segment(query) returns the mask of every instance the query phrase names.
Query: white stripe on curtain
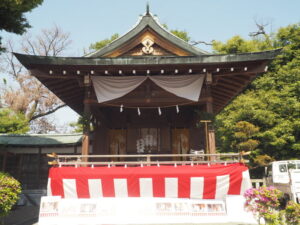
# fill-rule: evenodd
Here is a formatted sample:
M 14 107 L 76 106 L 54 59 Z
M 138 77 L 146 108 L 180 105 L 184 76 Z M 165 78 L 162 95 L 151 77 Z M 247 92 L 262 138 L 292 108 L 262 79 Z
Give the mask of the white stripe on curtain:
M 63 181 L 62 179 L 63 183 L 64 197 L 66 198 L 75 198 L 79 197 L 77 196 L 76 179 L 63 179 Z
M 168 198 L 177 198 L 178 196 L 178 178 L 165 178 L 165 197 Z
M 51 182 L 51 178 L 48 178 L 47 189 L 47 196 L 52 196 Z
M 243 195 L 247 189 L 251 188 L 252 186 L 249 173 L 249 170 L 245 170 L 247 171 L 242 172 L 242 179 L 241 190 L 240 194 Z
M 217 176 L 216 179 L 216 190 L 215 199 L 221 199 L 225 198 L 225 197 L 228 193 L 229 188 L 230 184 L 230 176 L 228 175 L 224 175 L 222 176 Z
M 140 197 L 153 197 L 153 191 L 152 178 L 141 178 L 139 179 L 140 191 Z
M 90 198 L 96 198 L 103 197 L 102 186 L 102 184 L 101 179 L 88 179 L 88 183 L 89 189 Z
M 127 180 L 128 179 L 114 179 L 114 183 L 115 197 L 128 197 Z
M 191 177 L 190 182 L 190 198 L 194 198 L 203 199 L 204 183 L 204 177 Z

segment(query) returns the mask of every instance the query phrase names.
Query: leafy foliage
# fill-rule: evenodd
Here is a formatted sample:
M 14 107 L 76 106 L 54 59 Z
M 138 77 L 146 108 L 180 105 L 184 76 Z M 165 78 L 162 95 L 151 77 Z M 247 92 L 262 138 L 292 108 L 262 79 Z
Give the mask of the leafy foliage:
M 252 212 L 255 217 L 256 217 L 259 222 L 260 218 L 264 218 L 267 223 L 268 221 L 268 224 L 280 224 L 280 219 L 279 208 L 280 204 L 279 199 L 282 197 L 283 193 L 279 190 L 273 187 L 263 187 L 265 186 L 258 188 L 251 188 L 246 191 L 244 195 L 246 199 L 246 201 L 245 206 L 248 211 Z
M 263 167 L 269 165 L 273 160 L 274 162 L 274 158 L 271 157 L 267 155 L 260 155 L 256 156 L 253 160 L 255 165 L 257 165 Z
M 89 49 L 92 50 L 98 50 L 104 47 L 112 42 L 118 38 L 119 38 L 119 35 L 120 34 L 116 33 L 114 34 L 109 38 L 99 41 L 90 45 Z
M 19 182 L 12 177 L 5 173 L 1 172 L 0 173 L 0 217 L 8 214 L 12 207 L 17 201 L 21 192 L 21 186 Z
M 188 33 L 189 32 L 184 31 L 186 30 L 173 29 L 169 30 L 169 28 L 167 24 L 162 24 L 162 25 L 165 29 L 170 31 L 173 34 L 179 38 L 187 42 L 188 42 L 192 39 L 191 38 Z
M 300 204 L 296 204 L 298 203 L 291 201 L 289 202 L 288 202 L 287 206 L 284 212 L 285 217 L 288 222 L 288 224 L 293 225 L 299 225 L 300 223 Z
M 12 32 L 18 34 L 23 34 L 30 26 L 27 20 L 24 15 L 26 12 L 30 12 L 31 10 L 39 5 L 44 1 L 42 0 L 1 0 L 0 3 L 0 31 L 4 30 L 8 32 Z M 1 36 L 0 38 L 0 46 L 1 44 Z
M 174 29 L 176 30 L 170 30 L 170 32 L 179 38 L 187 42 L 189 42 L 191 39 L 187 32 L 185 31 Z
M 246 40 L 241 37 L 237 35 L 228 40 L 226 43 L 224 43 L 217 41 L 213 41 L 212 44 L 214 51 L 218 53 L 225 54 L 243 53 L 248 52 L 252 52 L 268 50 L 273 49 L 275 44 L 270 38 L 265 36 L 262 38 L 255 38 L 251 40 Z
M 85 121 L 83 117 L 81 116 L 80 116 L 77 121 L 78 122 L 73 122 L 69 124 L 73 129 L 73 132 L 76 133 L 83 133 L 83 129 Z
M 73 122 L 69 124 L 73 129 L 73 133 L 83 133 L 84 130 L 88 124 L 90 125 L 89 130 L 92 131 L 94 130 L 94 124 L 92 122 L 89 124 L 90 121 L 86 115 L 82 115 L 84 116 L 79 116 L 77 122 Z
M 28 121 L 22 113 L 17 113 L 9 109 L 0 109 L 0 133 L 10 133 L 19 134 L 26 133 L 29 129 L 29 123 Z
M 236 123 L 234 136 L 237 141 L 236 146 L 239 152 L 244 151 L 252 151 L 256 148 L 259 143 L 260 142 L 251 138 L 259 131 L 259 128 L 248 122 L 244 121 L 238 121 L 240 122 Z
M 282 53 L 273 61 L 269 67 L 269 72 L 256 79 L 246 91 L 231 102 L 216 118 L 216 124 L 218 128 L 218 135 L 221 151 L 229 151 L 239 139 L 235 134 L 235 125 L 241 121 L 249 122 L 260 129 L 255 136 L 255 139 L 259 141 L 257 149 L 253 151 L 253 155 L 267 155 L 271 156 L 275 159 L 288 159 L 300 157 L 300 57 L 300 24 L 295 24 L 280 29 L 275 33 L 270 36 L 259 39 L 245 40 L 239 37 L 234 37 L 224 44 L 215 42 L 214 47 L 216 52 L 225 53 L 234 53 L 264 50 L 274 48 L 282 47 Z

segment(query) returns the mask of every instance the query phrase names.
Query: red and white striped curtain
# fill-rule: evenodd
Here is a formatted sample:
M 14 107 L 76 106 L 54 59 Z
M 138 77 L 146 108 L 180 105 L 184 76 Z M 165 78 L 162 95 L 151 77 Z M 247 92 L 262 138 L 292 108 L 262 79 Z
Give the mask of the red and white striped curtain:
M 242 195 L 251 185 L 248 168 L 241 164 L 230 164 L 228 165 L 206 165 L 164 166 L 124 167 L 77 167 L 54 167 L 50 169 L 48 185 L 48 195 L 53 196 L 60 196 L 64 198 L 87 198 L 110 197 L 155 197 L 178 198 L 215 199 L 221 199 L 228 195 Z

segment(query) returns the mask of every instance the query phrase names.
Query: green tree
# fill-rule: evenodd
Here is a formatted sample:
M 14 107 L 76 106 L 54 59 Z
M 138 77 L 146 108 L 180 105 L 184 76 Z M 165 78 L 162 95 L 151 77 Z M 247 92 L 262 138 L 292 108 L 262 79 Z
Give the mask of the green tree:
M 263 51 L 272 49 L 276 48 L 276 44 L 270 36 L 265 36 L 261 38 L 256 37 L 251 40 L 246 40 L 241 37 L 237 35 L 228 40 L 226 43 L 224 43 L 217 41 L 213 41 L 212 44 L 213 49 L 215 53 L 226 54 L 244 53 L 248 52 L 252 52 Z
M 0 173 L 0 217 L 7 215 L 10 211 L 12 207 L 17 201 L 21 192 L 21 186 L 19 182 L 12 177 L 5 173 L 1 172 Z
M 275 33 L 267 38 L 247 40 L 235 37 L 223 44 L 214 45 L 215 51 L 223 53 L 247 52 L 282 47 L 282 52 L 271 64 L 268 72 L 254 81 L 245 92 L 233 100 L 216 118 L 216 124 L 218 128 L 218 135 L 221 152 L 231 148 L 233 144 L 237 141 L 234 135 L 235 124 L 240 121 L 247 121 L 260 129 L 256 135 L 257 139 L 260 143 L 255 151 L 255 155 L 266 155 L 274 157 L 276 159 L 300 158 L 300 53 L 300 24 L 295 24 L 280 29 Z
M 120 34 L 117 33 L 113 34 L 110 38 L 99 41 L 90 45 L 89 48 L 91 50 L 98 50 L 104 47 L 109 44 L 115 40 L 120 36 L 118 35 Z
M 187 42 L 189 42 L 191 39 L 187 32 L 185 31 L 174 29 L 176 30 L 170 30 L 170 32 L 179 38 Z
M 174 29 L 169 30 L 169 28 L 167 24 L 162 24 L 162 25 L 165 29 L 170 31 L 173 34 L 179 38 L 187 42 L 189 42 L 191 39 L 187 31 L 184 30 Z
M 29 131 L 29 123 L 28 121 L 22 113 L 17 113 L 9 109 L 2 109 L 4 108 L 0 109 L 0 134 L 3 133 L 1 134 L 9 133 L 20 134 L 27 133 L 25 132 Z
M 77 121 L 78 122 L 73 122 L 69 124 L 73 129 L 73 132 L 76 133 L 83 133 L 84 121 L 83 117 L 81 116 L 80 116 Z
M 31 11 L 31 10 L 39 5 L 44 1 L 42 0 L 1 0 L 0 3 L 0 31 L 2 30 L 18 34 L 22 34 L 27 30 L 25 29 L 30 28 L 30 26 L 24 14 Z M 1 46 L 1 36 L 0 38 L 0 50 L 4 51 L 3 50 Z
M 236 123 L 235 128 L 234 138 L 238 141 L 235 145 L 238 151 L 240 152 L 245 151 L 245 152 L 250 151 L 252 151 L 258 146 L 259 142 L 259 141 L 254 139 L 255 135 L 258 133 L 259 129 L 259 128 L 248 122 L 244 121 L 240 121 Z

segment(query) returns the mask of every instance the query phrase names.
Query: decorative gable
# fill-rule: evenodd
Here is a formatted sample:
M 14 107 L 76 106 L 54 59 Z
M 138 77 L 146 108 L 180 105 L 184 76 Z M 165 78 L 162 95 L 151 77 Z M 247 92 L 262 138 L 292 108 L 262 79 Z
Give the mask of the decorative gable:
M 149 28 L 144 32 L 122 46 L 109 53 L 104 55 L 104 57 L 111 57 L 134 56 L 168 56 L 172 55 L 177 56 L 189 56 L 192 54 L 183 50 L 161 37 L 151 29 Z
M 103 48 L 86 56 L 87 57 L 105 57 L 112 58 L 126 56 L 171 56 L 169 55 L 178 56 L 196 56 L 208 54 L 206 52 L 196 48 L 188 43 L 177 37 L 171 33 L 159 24 L 156 18 L 154 18 L 149 12 L 142 17 L 137 25 L 131 30 L 127 33 Z

